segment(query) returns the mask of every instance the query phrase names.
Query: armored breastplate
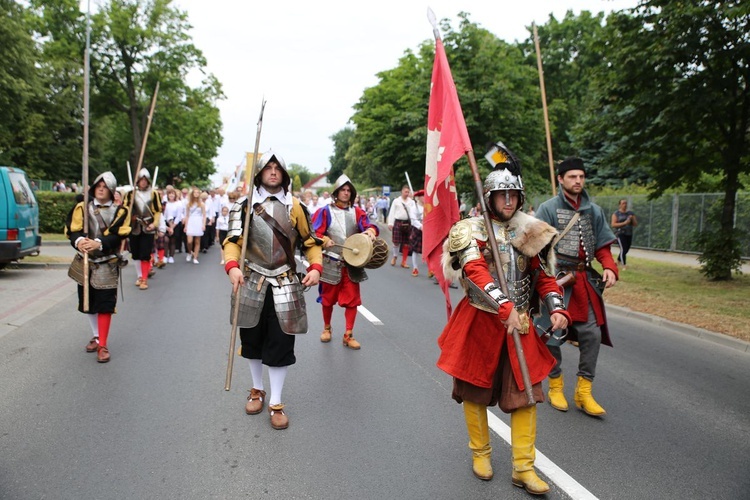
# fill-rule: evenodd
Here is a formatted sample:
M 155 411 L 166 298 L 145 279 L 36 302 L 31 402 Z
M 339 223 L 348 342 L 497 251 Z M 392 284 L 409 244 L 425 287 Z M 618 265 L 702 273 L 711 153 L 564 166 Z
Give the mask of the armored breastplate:
M 112 204 L 108 206 L 103 206 L 95 207 L 93 202 L 88 205 L 88 229 L 90 239 L 101 239 L 106 229 L 112 224 L 118 209 L 116 205 Z M 112 257 L 112 252 L 107 253 L 97 250 L 91 253 L 91 258 L 93 262 L 97 262 L 101 260 L 106 260 Z M 106 226 L 102 228 L 99 220 L 99 215 Z
M 328 237 L 334 241 L 338 245 L 343 245 L 347 237 L 359 232 L 358 231 L 354 208 L 341 209 L 332 204 L 330 207 L 331 221 L 326 233 Z M 336 251 L 341 247 L 332 247 L 332 249 L 325 250 L 324 253 L 340 259 L 340 253 Z
M 246 265 L 251 268 L 267 276 L 276 276 L 294 268 L 295 262 L 289 263 L 282 242 L 275 236 L 272 227 L 256 212 L 252 217 L 249 230 L 246 254 Z M 271 216 L 281 228 L 282 232 L 289 238 L 292 251 L 296 248 L 298 234 L 291 223 L 289 208 L 277 200 L 268 198 L 259 205 Z
M 532 293 L 531 286 L 531 274 L 530 258 L 524 255 L 510 244 L 510 240 L 515 237 L 514 233 L 509 231 L 502 225 L 493 222 L 493 228 L 495 232 L 495 237 L 498 247 L 499 255 L 508 289 L 508 297 L 515 305 L 516 309 L 520 312 L 528 311 L 530 301 Z M 482 297 L 473 297 L 477 292 L 469 288 L 469 301 L 474 305 L 482 309 L 496 312 L 496 305 L 488 309 Z M 498 277 L 491 251 L 488 245 L 483 251 L 483 256 L 487 262 L 491 274 L 496 281 Z
M 587 212 L 581 213 L 578 220 L 558 243 L 555 250 L 558 256 L 560 265 L 564 265 L 567 262 L 573 262 L 577 263 L 579 260 L 579 249 L 582 245 L 585 253 L 586 265 L 590 264 L 595 254 L 596 246 L 591 213 Z M 565 229 L 576 212 L 572 210 L 559 208 L 556 212 L 557 216 L 556 228 L 560 233 Z
M 150 208 L 150 204 L 152 197 L 152 192 L 151 188 L 147 188 L 149 189 L 142 191 L 137 189 L 134 194 L 135 196 L 133 207 L 133 215 L 139 217 L 143 217 L 152 216 Z

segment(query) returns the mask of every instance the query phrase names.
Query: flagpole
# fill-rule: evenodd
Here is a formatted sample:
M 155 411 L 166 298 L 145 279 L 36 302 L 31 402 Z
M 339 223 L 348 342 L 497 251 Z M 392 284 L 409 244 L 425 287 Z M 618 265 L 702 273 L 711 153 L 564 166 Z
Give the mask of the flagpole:
M 553 196 L 556 196 L 556 185 L 555 180 L 553 155 L 551 138 L 548 114 L 546 94 L 539 40 L 536 24 L 532 24 L 533 28 L 533 33 L 537 59 L 538 72 L 539 76 L 543 109 L 545 127 L 548 158 L 550 173 L 550 178 Z
M 506 297 L 510 297 L 506 280 L 504 274 L 493 226 L 483 195 L 483 183 L 480 177 L 478 167 L 471 146 L 467 143 L 464 153 L 468 158 L 474 181 L 476 190 L 481 206 L 489 244 L 500 288 Z M 535 405 L 530 377 L 518 330 L 514 327 L 511 333 L 525 391 L 529 405 Z M 428 17 L 433 27 L 436 44 L 441 43 L 440 35 L 437 25 L 435 16 L 432 10 L 428 8 Z M 436 58 L 438 51 L 436 49 Z
M 84 54 L 83 117 L 83 143 L 82 166 L 82 184 L 84 189 L 83 210 L 83 234 L 87 239 L 89 236 L 88 231 L 89 227 L 88 223 L 89 183 L 89 94 L 90 72 L 90 0 L 87 5 L 86 26 L 86 42 Z M 83 278 L 82 312 L 88 312 L 90 299 L 89 266 L 89 257 L 88 252 L 84 252 L 83 257 Z

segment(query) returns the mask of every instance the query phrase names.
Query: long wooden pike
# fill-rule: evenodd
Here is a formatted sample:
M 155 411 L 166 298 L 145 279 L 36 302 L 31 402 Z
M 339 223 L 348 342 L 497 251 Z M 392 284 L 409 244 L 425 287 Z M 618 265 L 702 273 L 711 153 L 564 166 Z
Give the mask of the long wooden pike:
M 551 138 L 546 95 L 544 80 L 541 54 L 538 33 L 536 25 L 532 23 L 534 40 L 537 58 L 538 71 L 540 83 L 542 102 L 547 144 L 548 160 L 550 171 L 550 177 L 553 196 L 556 196 L 556 192 L 555 173 Z
M 160 82 L 157 82 L 147 118 L 147 122 L 143 137 L 138 161 L 133 172 L 131 179 L 137 183 L 138 179 L 138 173 L 140 172 L 144 159 L 145 151 L 153 116 L 155 106 L 158 94 Z M 133 184 L 131 194 L 128 216 L 132 214 L 136 191 L 137 191 L 135 183 Z
M 86 28 L 86 42 L 84 54 L 84 75 L 83 116 L 83 143 L 82 166 L 82 183 L 84 192 L 83 207 L 83 235 L 88 238 L 88 229 L 89 177 L 89 103 L 90 59 L 90 0 L 87 5 Z M 89 266 L 89 256 L 87 251 L 83 255 L 83 291 L 82 308 L 83 312 L 88 312 L 90 299 Z
M 266 102 L 263 98 L 257 128 L 253 159 L 252 174 L 248 182 L 250 189 L 248 195 L 243 230 L 243 239 L 241 247 L 240 262 L 240 269 L 244 271 L 244 260 L 247 247 L 249 226 L 252 209 L 253 180 L 257 174 L 259 148 L 264 110 Z M 236 341 L 241 292 L 241 285 L 235 294 L 234 307 L 232 311 L 232 323 L 230 335 L 230 341 L 224 391 L 229 391 L 231 387 L 231 383 L 233 368 L 234 353 Z
M 510 297 L 506 280 L 503 273 L 503 269 L 493 227 L 483 194 L 483 183 L 480 177 L 478 167 L 474 156 L 473 149 L 465 152 L 468 158 L 472 173 L 478 198 L 480 202 L 484 219 L 484 223 L 488 234 L 488 241 L 501 290 L 506 297 Z M 529 372 L 518 330 L 514 328 L 511 332 L 515 346 L 516 355 L 518 360 L 525 392 L 529 405 L 535 405 Z M 433 27 L 433 31 L 436 41 L 440 39 L 440 35 L 435 16 L 432 10 L 428 8 L 428 18 Z

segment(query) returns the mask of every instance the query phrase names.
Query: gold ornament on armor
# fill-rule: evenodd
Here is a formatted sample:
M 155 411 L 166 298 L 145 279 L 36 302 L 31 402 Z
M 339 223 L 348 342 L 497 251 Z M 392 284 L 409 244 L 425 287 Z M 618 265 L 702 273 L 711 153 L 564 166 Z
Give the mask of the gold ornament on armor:
M 517 258 L 517 266 L 518 270 L 522 272 L 522 273 L 526 271 L 528 261 L 527 260 L 526 256 L 522 255 L 524 254 L 519 254 Z
M 527 311 L 522 311 L 524 312 L 519 312 L 519 321 L 521 325 L 521 327 L 519 330 L 519 334 L 520 334 L 524 335 L 529 333 L 529 317 Z

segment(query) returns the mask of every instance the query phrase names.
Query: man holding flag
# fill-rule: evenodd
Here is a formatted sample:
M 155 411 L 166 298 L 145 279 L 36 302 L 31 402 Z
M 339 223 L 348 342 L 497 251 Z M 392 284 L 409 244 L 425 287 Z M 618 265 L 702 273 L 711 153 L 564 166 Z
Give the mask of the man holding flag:
M 485 217 L 459 221 L 459 209 L 452 166 L 457 159 L 467 153 L 478 190 L 481 182 L 454 83 L 433 15 L 432 19 L 436 41 L 436 49 L 429 108 L 425 188 L 424 253 L 444 292 L 449 320 L 438 341 L 441 351 L 437 366 L 453 377 L 453 399 L 463 405 L 473 458 L 473 473 L 482 480 L 492 480 L 491 449 L 486 406 L 499 404 L 504 412 L 511 413 L 511 430 L 513 457 L 512 483 L 532 494 L 545 494 L 550 488 L 535 472 L 536 402 L 544 400 L 541 383 L 554 365 L 554 360 L 535 333 L 529 310 L 542 297 L 547 304 L 553 326 L 559 329 L 566 327 L 569 320 L 552 270 L 553 264 L 546 261 L 549 245 L 557 231 L 522 212 L 524 194 L 518 161 L 499 143 L 486 156 L 495 169 L 484 182 Z M 448 286 L 451 278 L 460 278 L 467 294 L 452 316 Z M 491 250 L 494 262 L 488 266 L 485 250 Z M 496 270 L 508 263 L 509 276 Z M 524 351 L 530 352 L 532 366 L 527 366 Z

